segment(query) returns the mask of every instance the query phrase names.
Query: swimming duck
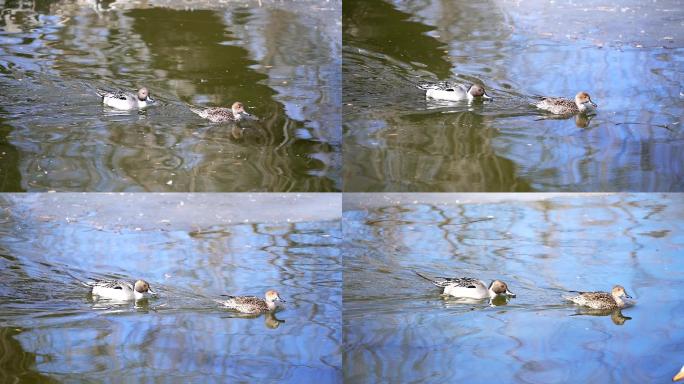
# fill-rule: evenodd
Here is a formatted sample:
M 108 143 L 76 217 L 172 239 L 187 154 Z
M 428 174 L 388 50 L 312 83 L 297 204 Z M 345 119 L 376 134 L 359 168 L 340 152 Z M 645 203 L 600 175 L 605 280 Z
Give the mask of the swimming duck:
M 134 95 L 134 94 L 118 90 L 112 91 L 107 91 L 100 89 L 96 89 L 96 93 L 101 97 L 104 104 L 115 109 L 124 110 L 143 109 L 155 102 L 150 96 L 147 88 L 143 87 Z
M 446 82 L 430 83 L 423 83 L 419 84 L 419 88 L 426 90 L 426 98 L 439 100 L 454 101 L 466 100 L 470 101 L 478 99 L 486 100 L 493 99 L 488 95 L 487 95 L 483 86 L 478 84 L 473 84 L 469 86 L 464 84 L 452 83 L 444 81 Z
M 612 288 L 611 293 L 603 292 L 579 292 L 579 295 L 571 297 L 565 297 L 565 299 L 579 305 L 595 309 L 619 309 L 624 308 L 626 304 L 623 298 L 632 298 L 626 292 L 624 288 L 620 285 L 616 285 Z
M 144 280 L 138 280 L 133 284 L 125 281 L 115 280 L 100 280 L 102 281 L 88 282 L 83 284 L 92 288 L 92 295 L 102 298 L 121 301 L 139 300 L 156 294 L 151 288 L 148 282 Z
M 231 108 L 217 107 L 213 107 L 204 109 L 196 108 L 190 108 L 191 111 L 201 117 L 215 123 L 230 122 L 237 122 L 245 118 L 253 118 L 253 116 L 245 111 L 244 105 L 240 102 L 236 102 L 232 104 Z
M 431 282 L 435 285 L 444 289 L 443 294 L 461 298 L 483 299 L 488 298 L 493 299 L 499 296 L 517 297 L 516 295 L 508 290 L 507 284 L 499 280 L 493 280 L 487 288 L 483 281 L 477 279 L 465 277 L 461 278 L 454 278 L 430 277 L 417 272 L 417 275 Z
M 574 101 L 569 99 L 563 98 L 544 97 L 534 105 L 538 108 L 558 115 L 570 115 L 580 113 L 590 113 L 594 112 L 597 106 L 591 99 L 590 95 L 586 92 L 579 92 L 575 97 Z
M 266 312 L 273 312 L 276 308 L 276 301 L 285 302 L 279 295 L 278 291 L 272 290 L 268 290 L 265 294 L 265 299 L 254 296 L 228 296 L 228 300 L 217 300 L 217 302 L 228 308 L 242 313 L 255 314 Z

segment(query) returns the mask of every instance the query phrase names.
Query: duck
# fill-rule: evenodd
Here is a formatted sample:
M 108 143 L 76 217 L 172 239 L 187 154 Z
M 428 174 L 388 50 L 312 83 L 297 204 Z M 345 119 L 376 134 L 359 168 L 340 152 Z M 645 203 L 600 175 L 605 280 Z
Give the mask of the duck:
M 486 93 L 484 86 L 477 84 L 472 84 L 470 85 L 454 83 L 443 81 L 444 82 L 432 83 L 423 83 L 419 84 L 419 88 L 426 90 L 426 98 L 430 99 L 450 101 L 457 101 L 466 100 L 470 101 L 477 100 L 491 100 L 492 98 L 488 95 Z
M 197 115 L 214 123 L 237 122 L 247 118 L 256 118 L 245 111 L 243 103 L 237 101 L 232 104 L 231 108 L 219 107 L 212 107 L 203 109 L 190 107 L 190 110 Z
M 419 276 L 431 282 L 435 285 L 444 289 L 443 294 L 459 298 L 482 299 L 493 299 L 500 296 L 507 297 L 516 297 L 516 295 L 509 290 L 507 284 L 500 280 L 493 280 L 487 287 L 483 281 L 478 279 L 466 277 L 451 278 L 435 277 L 431 277 L 418 272 L 414 272 Z
M 278 292 L 274 290 L 267 290 L 264 296 L 264 299 L 254 296 L 230 296 L 225 300 L 217 300 L 217 302 L 228 308 L 241 313 L 250 314 L 256 314 L 272 312 L 277 308 L 276 301 L 285 302 L 280 296 Z
M 623 299 L 626 298 L 632 298 L 626 292 L 624 288 L 620 285 L 615 285 L 612 289 L 610 293 L 606 292 L 578 292 L 580 295 L 569 297 L 565 297 L 565 299 L 579 305 L 599 310 L 614 309 L 620 309 L 625 308 L 627 304 Z
M 83 284 L 91 288 L 91 294 L 99 298 L 121 301 L 139 300 L 157 294 L 152 289 L 149 283 L 144 280 L 138 280 L 131 284 L 130 282 L 119 280 L 99 280 L 101 281 L 88 282 Z
M 550 112 L 557 115 L 563 115 L 584 114 L 593 113 L 598 106 L 591 99 L 590 95 L 586 92 L 583 91 L 576 94 L 574 101 L 566 98 L 550 97 L 543 97 L 541 100 L 534 104 L 537 108 Z
M 122 110 L 130 110 L 143 109 L 156 102 L 150 96 L 148 88 L 143 87 L 138 90 L 136 94 L 125 92 L 120 90 L 108 91 L 101 89 L 96 89 L 96 92 L 102 99 L 103 104 L 112 108 Z

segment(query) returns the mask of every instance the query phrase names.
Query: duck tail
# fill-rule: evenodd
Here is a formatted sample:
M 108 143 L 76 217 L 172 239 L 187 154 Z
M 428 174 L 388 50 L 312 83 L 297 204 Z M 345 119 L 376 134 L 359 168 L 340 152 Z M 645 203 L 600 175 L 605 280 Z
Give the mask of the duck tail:
M 417 275 L 424 279 L 429 281 L 438 286 L 439 286 L 439 281 L 434 278 L 421 273 L 416 271 L 414 271 Z
M 428 82 L 421 81 L 416 84 L 416 87 L 423 90 L 427 90 L 431 88 L 432 84 Z
M 67 270 L 64 270 L 64 273 L 69 276 L 80 284 L 86 287 L 92 287 L 92 284 L 90 284 L 86 281 L 79 278 L 75 276 Z
M 201 117 L 203 117 L 204 111 L 203 109 L 196 107 L 189 107 L 190 111 L 191 111 Z
M 214 299 L 212 300 L 218 304 L 223 305 L 225 305 L 225 300 Z
M 96 88 L 95 91 L 95 93 L 99 96 L 104 99 L 104 98 L 109 92 L 99 88 Z
M 421 81 L 416 84 L 417 88 L 421 89 L 426 91 L 432 89 L 439 89 L 441 85 L 442 86 L 447 86 L 446 82 L 435 82 Z
M 571 302 L 575 302 L 575 299 L 581 296 L 583 292 L 577 291 L 567 291 L 571 293 L 576 293 L 577 295 L 573 296 L 569 296 L 565 295 L 561 297 L 566 300 Z

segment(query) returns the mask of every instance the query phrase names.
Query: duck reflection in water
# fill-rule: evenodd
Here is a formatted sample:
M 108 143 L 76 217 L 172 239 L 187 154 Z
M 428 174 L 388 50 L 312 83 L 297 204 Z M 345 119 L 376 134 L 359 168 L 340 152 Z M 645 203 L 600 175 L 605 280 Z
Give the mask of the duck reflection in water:
M 616 325 L 623 325 L 627 321 L 633 319 L 630 317 L 622 315 L 621 309 L 598 309 L 584 308 L 580 308 L 576 313 L 570 316 L 610 316 L 612 321 Z
M 261 314 L 253 314 L 235 313 L 225 317 L 229 318 L 252 319 L 260 318 L 263 314 L 264 318 L 264 324 L 266 328 L 272 329 L 276 329 L 283 323 L 286 321 L 277 318 L 274 312 L 268 312 Z
M 458 298 L 447 295 L 441 295 L 447 308 L 459 306 L 466 304 L 475 305 L 488 303 L 491 307 L 502 306 L 507 305 L 509 300 L 507 296 L 497 296 L 491 299 L 483 298 L 485 299 L 465 298 L 462 297 Z
M 159 307 L 163 307 L 165 305 L 155 306 L 151 306 L 149 298 L 140 299 L 133 302 L 120 302 L 114 301 L 93 299 L 92 296 L 87 298 L 87 300 L 90 304 L 92 310 L 103 310 L 112 313 L 118 313 L 129 312 L 131 309 L 131 303 L 133 304 L 132 308 L 137 312 L 146 313 Z
M 541 117 L 535 120 L 537 121 L 546 120 L 568 120 L 574 118 L 575 123 L 576 127 L 581 128 L 588 128 L 591 122 L 595 115 L 577 114 L 575 115 L 550 115 Z

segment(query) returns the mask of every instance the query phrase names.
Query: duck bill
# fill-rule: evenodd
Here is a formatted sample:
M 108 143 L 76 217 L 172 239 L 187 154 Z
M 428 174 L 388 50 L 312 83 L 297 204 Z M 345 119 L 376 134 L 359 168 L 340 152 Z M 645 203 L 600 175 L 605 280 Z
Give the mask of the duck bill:
M 589 101 L 591 105 L 595 108 L 599 107 L 596 105 L 598 104 L 596 104 L 590 99 Z
M 286 301 L 282 299 L 282 298 L 278 296 L 278 301 L 281 301 L 279 302 L 285 303 Z
M 152 295 L 155 295 L 156 297 L 157 294 L 158 293 L 150 288 L 148 288 L 148 292 Z
M 516 296 L 517 295 L 507 290 L 505 294 L 510 297 L 511 297 L 515 298 Z

